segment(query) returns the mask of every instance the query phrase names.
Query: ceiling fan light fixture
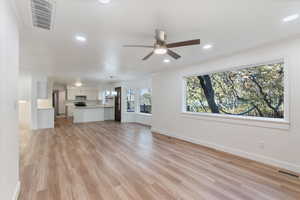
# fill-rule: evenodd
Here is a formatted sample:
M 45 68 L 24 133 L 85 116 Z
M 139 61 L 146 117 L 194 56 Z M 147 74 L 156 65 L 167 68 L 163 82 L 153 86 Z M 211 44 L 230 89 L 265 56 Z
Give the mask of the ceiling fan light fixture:
M 166 54 L 167 53 L 167 49 L 164 47 L 157 47 L 159 48 L 155 48 L 154 51 L 155 54 L 160 54 L 158 55 Z
M 176 60 L 177 60 L 182 57 L 177 53 L 172 50 L 172 48 L 183 47 L 195 45 L 200 45 L 200 39 L 188 40 L 179 42 L 167 43 L 166 39 L 167 37 L 167 35 L 165 31 L 160 30 L 156 30 L 155 33 L 155 40 L 154 47 L 149 45 L 124 45 L 124 47 L 130 47 L 149 48 L 153 50 L 141 60 L 143 60 L 143 61 L 147 60 L 152 56 L 155 54 L 161 55 L 168 54 L 168 55 Z

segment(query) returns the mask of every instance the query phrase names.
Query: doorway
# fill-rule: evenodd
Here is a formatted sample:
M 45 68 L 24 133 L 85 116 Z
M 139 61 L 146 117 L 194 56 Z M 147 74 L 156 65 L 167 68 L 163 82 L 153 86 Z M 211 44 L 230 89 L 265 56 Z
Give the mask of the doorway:
M 53 99 L 53 105 L 55 113 L 55 118 L 60 117 L 65 117 L 66 111 L 65 105 L 66 97 L 66 92 L 62 90 L 54 90 L 52 95 Z
M 54 90 L 52 94 L 52 98 L 53 104 L 54 109 L 55 117 L 58 116 L 59 110 L 59 102 L 58 104 L 59 98 L 59 92 L 58 90 Z
M 66 92 L 64 91 L 59 91 L 58 104 L 59 105 L 58 108 L 58 114 L 61 116 L 65 116 L 66 112 L 66 107 L 65 103 L 66 99 Z
M 121 122 L 121 87 L 116 87 L 118 88 L 115 88 L 116 93 L 117 93 L 115 97 L 115 121 L 117 121 Z

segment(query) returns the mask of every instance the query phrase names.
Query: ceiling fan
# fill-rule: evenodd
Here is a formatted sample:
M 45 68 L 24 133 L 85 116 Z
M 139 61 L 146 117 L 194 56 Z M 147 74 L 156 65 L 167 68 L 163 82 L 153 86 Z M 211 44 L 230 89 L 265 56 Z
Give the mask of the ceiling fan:
M 154 45 L 155 46 L 145 45 L 125 45 L 122 47 L 134 47 L 147 48 L 151 48 L 154 50 L 142 59 L 142 60 L 146 60 L 152 56 L 154 54 L 158 54 L 162 55 L 163 54 L 167 54 L 172 57 L 172 58 L 177 59 L 181 58 L 181 56 L 175 52 L 169 49 L 173 48 L 185 46 L 198 45 L 200 44 L 200 39 L 184 41 L 180 42 L 172 43 L 167 44 L 166 39 L 167 41 L 167 35 L 165 31 L 160 30 L 156 30 L 155 33 L 155 37 L 156 41 Z

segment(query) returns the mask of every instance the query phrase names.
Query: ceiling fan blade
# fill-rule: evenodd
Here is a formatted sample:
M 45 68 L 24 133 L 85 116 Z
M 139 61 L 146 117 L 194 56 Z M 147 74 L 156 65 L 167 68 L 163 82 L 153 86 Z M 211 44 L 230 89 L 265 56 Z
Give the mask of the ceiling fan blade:
M 181 56 L 173 51 L 168 49 L 167 54 L 174 58 L 174 59 L 178 59 L 182 57 Z
M 154 53 L 153 50 L 152 52 L 142 59 L 142 60 L 146 60 L 151 57 Z
M 180 42 L 173 43 L 167 44 L 167 48 L 172 48 L 186 46 L 195 45 L 199 45 L 200 43 L 200 39 L 195 39 L 197 40 L 192 40 Z
M 123 47 L 133 47 L 146 48 L 155 48 L 153 46 L 147 45 L 123 45 Z

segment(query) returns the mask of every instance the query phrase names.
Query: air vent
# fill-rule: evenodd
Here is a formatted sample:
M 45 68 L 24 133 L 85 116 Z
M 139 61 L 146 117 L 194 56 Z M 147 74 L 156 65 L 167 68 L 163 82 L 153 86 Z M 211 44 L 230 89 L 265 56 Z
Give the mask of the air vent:
M 32 19 L 33 25 L 34 27 L 43 28 L 41 29 L 51 30 L 53 22 L 54 6 L 54 2 L 49 1 L 45 0 L 31 0 Z

